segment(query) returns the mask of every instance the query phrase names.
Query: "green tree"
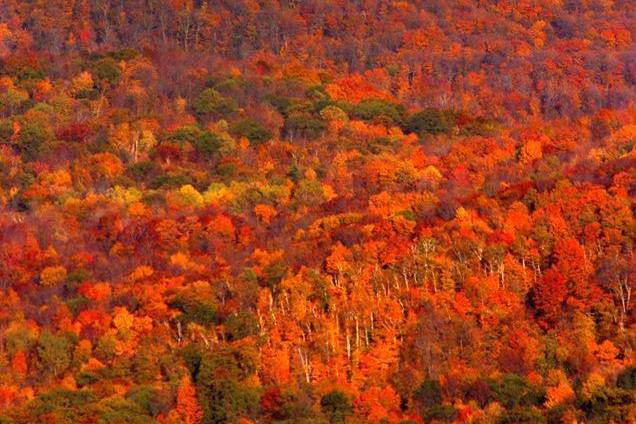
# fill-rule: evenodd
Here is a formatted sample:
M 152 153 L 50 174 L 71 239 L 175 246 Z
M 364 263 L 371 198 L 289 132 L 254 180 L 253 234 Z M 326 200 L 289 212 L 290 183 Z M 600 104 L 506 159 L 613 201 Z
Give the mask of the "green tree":
M 407 131 L 414 132 L 420 135 L 429 134 L 450 133 L 453 127 L 456 123 L 456 115 L 451 111 L 428 108 L 413 114 L 407 118 L 405 128 Z
M 244 119 L 233 125 L 232 129 L 237 135 L 246 137 L 250 142 L 251 144 L 256 145 L 264 143 L 270 140 L 273 135 L 271 131 L 261 125 L 253 119 Z
M 52 137 L 51 132 L 39 125 L 31 124 L 26 124 L 21 130 L 18 137 L 18 147 L 24 159 L 28 161 L 32 161 L 37 159 L 42 155 L 49 151 L 50 148 L 48 144 Z
M 219 115 L 224 116 L 235 112 L 238 108 L 237 103 L 232 99 L 222 96 L 219 92 L 211 88 L 203 90 L 197 99 L 194 105 L 194 109 L 197 115 L 201 117 L 208 115 Z
M 71 352 L 72 344 L 68 336 L 62 335 L 55 335 L 45 329 L 40 335 L 37 348 L 38 357 L 40 361 L 40 365 L 43 370 L 48 370 L 55 376 L 60 375 L 63 371 L 67 369 L 71 361 Z
M 331 423 L 341 423 L 345 422 L 347 416 L 349 416 L 352 412 L 352 405 L 350 399 L 341 391 L 334 390 L 322 396 L 320 403 L 321 410 L 328 418 Z

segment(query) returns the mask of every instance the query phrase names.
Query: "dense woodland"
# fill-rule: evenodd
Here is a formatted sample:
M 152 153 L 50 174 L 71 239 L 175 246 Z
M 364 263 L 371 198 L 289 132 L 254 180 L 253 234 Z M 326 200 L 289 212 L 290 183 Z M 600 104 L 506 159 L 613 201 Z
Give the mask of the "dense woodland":
M 636 423 L 635 201 L 636 187 L 636 18 L 632 0 L 0 0 L 0 424 L 425 423 Z

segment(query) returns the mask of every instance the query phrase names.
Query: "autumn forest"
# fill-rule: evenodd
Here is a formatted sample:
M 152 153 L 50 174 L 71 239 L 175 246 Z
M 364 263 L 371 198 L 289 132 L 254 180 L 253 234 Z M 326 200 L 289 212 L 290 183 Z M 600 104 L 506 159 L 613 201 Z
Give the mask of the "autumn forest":
M 0 0 L 0 424 L 180 424 L 335 423 L 428 424 L 432 423 L 555 424 L 636 422 L 636 219 L 636 11 L 631 0 Z

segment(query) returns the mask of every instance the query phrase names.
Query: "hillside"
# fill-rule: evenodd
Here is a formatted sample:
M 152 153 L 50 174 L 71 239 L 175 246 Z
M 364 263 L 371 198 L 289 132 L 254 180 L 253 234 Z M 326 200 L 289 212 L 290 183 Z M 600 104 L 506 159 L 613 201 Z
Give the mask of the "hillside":
M 427 423 L 636 423 L 636 314 L 632 297 L 636 276 L 636 76 L 635 19 L 632 1 L 623 0 L 355 0 L 4 0 L 0 2 L 0 424 Z

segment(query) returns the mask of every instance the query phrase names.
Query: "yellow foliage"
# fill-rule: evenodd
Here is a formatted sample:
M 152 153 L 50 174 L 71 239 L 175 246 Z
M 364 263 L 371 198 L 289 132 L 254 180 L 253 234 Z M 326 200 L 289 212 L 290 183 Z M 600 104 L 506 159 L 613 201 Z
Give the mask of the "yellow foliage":
M 205 203 L 214 204 L 219 205 L 231 201 L 235 196 L 232 192 L 226 185 L 222 184 L 213 184 L 204 192 L 203 197 Z
M 62 266 L 53 266 L 51 267 L 47 267 L 41 272 L 40 277 L 40 284 L 47 286 L 52 286 L 57 285 L 63 282 L 67 277 L 67 273 L 66 269 Z
M 589 375 L 587 379 L 583 384 L 581 390 L 581 394 L 584 399 L 591 399 L 596 392 L 600 389 L 605 386 L 605 380 L 603 376 L 595 372 L 594 372 Z
M 132 281 L 137 281 L 150 277 L 154 272 L 154 271 L 151 267 L 147 266 L 139 266 L 130 274 L 128 278 Z
M 436 188 L 441 180 L 443 179 L 443 176 L 439 170 L 439 169 L 432 165 L 429 165 L 423 170 L 422 175 L 423 179 L 427 182 L 433 187 Z
M 185 270 L 189 268 L 190 266 L 190 261 L 187 255 L 181 252 L 179 252 L 172 255 L 171 255 L 170 259 L 170 263 L 173 265 Z
M 109 194 L 112 199 L 123 204 L 128 205 L 137 202 L 142 198 L 143 194 L 141 191 L 133 187 L 127 188 L 122 187 L 118 185 L 109 190 Z
M 203 205 L 204 201 L 203 197 L 193 186 L 188 184 L 181 187 L 178 192 L 181 200 L 187 205 L 195 206 L 199 206 Z
M 121 334 L 127 334 L 130 330 L 134 321 L 134 316 L 124 307 L 116 307 L 114 310 L 114 314 L 113 323 L 117 329 Z
M 91 90 L 94 85 L 94 81 L 91 74 L 85 70 L 76 77 L 72 79 L 71 84 L 70 90 L 72 94 L 75 94 L 82 91 L 87 90 Z
M 465 220 L 469 219 L 470 215 L 468 211 L 462 207 L 461 207 L 456 210 L 456 218 L 461 221 L 465 221 Z

